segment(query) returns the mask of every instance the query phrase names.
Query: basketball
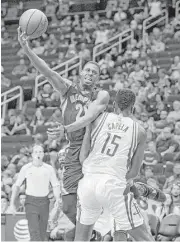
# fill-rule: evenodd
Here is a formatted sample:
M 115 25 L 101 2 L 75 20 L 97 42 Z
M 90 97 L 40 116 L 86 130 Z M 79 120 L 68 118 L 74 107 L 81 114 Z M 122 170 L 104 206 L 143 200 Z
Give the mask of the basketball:
M 21 27 L 22 32 L 25 32 L 27 36 L 31 37 L 30 38 L 30 39 L 34 39 L 39 37 L 45 32 L 46 32 L 48 26 L 48 22 L 47 18 L 45 14 L 39 10 L 35 9 L 30 9 L 26 11 L 25 11 L 20 18 L 19 22 L 19 26 Z

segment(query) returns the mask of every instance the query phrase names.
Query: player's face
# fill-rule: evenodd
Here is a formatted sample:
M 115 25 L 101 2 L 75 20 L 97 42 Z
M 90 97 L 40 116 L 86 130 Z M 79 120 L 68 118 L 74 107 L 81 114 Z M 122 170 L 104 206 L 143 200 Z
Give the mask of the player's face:
M 95 64 L 91 63 L 87 63 L 84 68 L 82 72 L 81 73 L 81 85 L 86 88 L 88 89 L 95 85 L 96 83 L 99 79 L 99 69 Z
M 33 159 L 37 160 L 42 161 L 42 160 L 44 156 L 44 151 L 42 147 L 40 146 L 34 146 L 32 156 Z

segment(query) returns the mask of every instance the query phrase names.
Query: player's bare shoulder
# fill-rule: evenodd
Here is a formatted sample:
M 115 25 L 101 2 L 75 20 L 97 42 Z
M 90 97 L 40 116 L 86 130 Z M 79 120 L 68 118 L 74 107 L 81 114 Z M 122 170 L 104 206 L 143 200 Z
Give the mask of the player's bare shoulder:
M 98 102 L 99 100 L 101 104 L 105 104 L 105 105 L 109 103 L 110 97 L 109 93 L 105 90 L 99 90 L 97 94 L 97 98 L 96 99 Z

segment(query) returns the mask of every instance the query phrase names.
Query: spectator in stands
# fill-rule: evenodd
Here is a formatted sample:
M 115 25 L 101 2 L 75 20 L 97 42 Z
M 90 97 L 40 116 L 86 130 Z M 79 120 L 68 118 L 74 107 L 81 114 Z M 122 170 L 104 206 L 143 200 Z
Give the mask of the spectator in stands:
M 36 132 L 36 130 L 38 126 L 42 126 L 43 125 L 45 121 L 45 117 L 44 117 L 40 108 L 37 108 L 36 112 L 33 118 L 31 123 L 30 124 L 30 125 L 33 129 L 33 134 L 37 133 Z
M 125 57 L 123 58 L 127 60 L 132 58 L 132 47 L 129 43 L 127 46 L 127 50 L 125 52 L 123 57 Z
M 128 84 L 127 80 L 126 75 L 125 73 L 120 74 L 117 72 L 115 72 L 114 76 L 113 74 L 112 82 L 115 83 L 114 90 L 116 91 L 123 88 L 127 88 Z
M 115 13 L 114 17 L 114 21 L 115 23 L 119 23 L 127 18 L 127 14 L 119 7 L 117 13 Z
M 179 121 L 180 119 L 180 101 L 174 101 L 173 104 L 173 111 L 169 112 L 168 116 L 167 117 L 168 119 L 172 119 L 171 118 L 175 121 Z
M 80 24 L 80 20 L 79 15 L 74 15 L 74 21 L 72 23 L 72 27 L 78 26 Z
M 25 206 L 26 194 L 24 193 L 20 193 L 19 196 L 19 203 L 20 205 L 18 209 L 17 208 L 17 212 L 25 212 Z
M 28 68 L 30 69 L 26 72 L 26 76 L 21 77 L 20 80 L 21 81 L 34 81 L 37 75 L 37 70 L 34 68 Z
M 169 127 L 165 127 L 158 137 L 157 136 L 156 143 L 156 148 L 159 153 L 160 153 L 163 160 L 166 160 L 166 157 L 170 158 L 170 160 L 173 160 L 173 152 L 179 151 L 178 150 L 178 143 L 174 140 L 173 135 L 171 132 L 171 128 Z
M 148 148 L 145 150 L 144 154 L 144 158 L 143 163 L 146 165 L 156 165 L 159 161 L 160 163 L 160 155 L 157 153 L 156 148 L 156 144 L 152 141 L 148 143 Z
M 57 40 L 55 35 L 54 34 L 50 34 L 48 39 L 46 43 L 46 50 L 48 51 L 43 54 L 48 55 L 46 53 L 48 52 L 50 54 L 55 54 L 56 52 L 56 50 L 58 46 L 58 40 Z
M 150 43 L 153 44 L 153 42 L 160 41 L 162 41 L 162 37 L 161 30 L 159 28 L 155 27 L 154 29 L 153 27 L 153 30 L 149 37 L 150 37 Z
M 59 92 L 58 91 L 54 91 L 51 96 L 51 106 L 49 106 L 49 108 L 54 107 L 60 107 L 60 102 L 61 104 Z
M 1 155 L 1 171 L 4 171 L 7 167 L 9 164 L 9 160 L 7 156 L 5 155 Z
M 17 15 L 19 17 L 23 14 L 24 10 L 24 5 L 23 1 L 19 1 L 19 3 L 17 7 L 18 10 Z
M 82 43 L 81 46 L 81 51 L 80 49 L 79 55 L 82 59 L 82 65 L 83 65 L 87 62 L 91 60 L 91 53 L 89 49 L 87 48 L 85 43 Z
M 172 77 L 176 75 L 177 75 L 177 79 L 176 77 L 177 80 L 180 76 L 179 77 L 180 69 L 180 57 L 179 56 L 175 56 L 173 60 L 173 64 L 171 65 L 170 72 L 172 73 Z
M 9 88 L 11 85 L 11 80 L 6 77 L 5 77 L 4 73 L 4 69 L 2 65 L 1 67 L 1 86 L 2 90 L 5 88 Z
M 100 24 L 99 26 L 99 30 L 98 28 L 94 33 L 93 36 L 95 39 L 95 45 L 103 43 L 103 44 L 107 44 L 108 43 L 109 35 L 109 30 L 105 28 L 107 27 L 104 25 Z
M 15 67 L 14 68 L 12 72 L 12 75 L 16 75 L 14 76 L 19 75 L 25 75 L 28 69 L 28 68 L 25 63 L 25 60 L 24 59 L 20 59 L 20 64 Z
M 174 138 L 178 143 L 180 146 L 180 122 L 176 122 L 174 129 Z
M 146 181 L 150 178 L 153 178 L 154 176 L 153 171 L 153 167 L 151 166 L 145 166 L 144 171 L 144 178 L 146 182 L 148 182 Z
M 71 72 L 71 74 L 69 76 L 69 80 L 70 80 L 74 83 L 78 83 L 79 79 L 78 81 L 79 78 L 77 77 L 79 77 L 77 69 L 73 69 Z
M 165 45 L 162 41 L 158 40 L 157 41 L 153 41 L 153 43 L 151 47 L 151 51 L 155 53 L 156 53 L 160 52 L 165 51 Z
M 101 67 L 100 81 L 102 81 L 102 83 L 105 82 L 109 82 L 110 80 L 110 75 L 108 71 L 108 68 L 106 64 L 103 64 Z
M 157 73 L 157 67 L 153 65 L 152 61 L 153 60 L 149 59 L 146 61 L 146 64 L 144 68 L 145 71 L 149 74 L 153 74 Z
M 9 201 L 7 197 L 8 196 L 2 196 L 1 194 L 1 214 L 3 214 L 7 213 L 9 205 Z
M 77 51 L 75 43 L 73 43 L 75 44 L 71 43 L 68 48 L 67 52 L 65 56 L 66 58 L 70 59 L 76 56 L 77 55 Z
M 174 19 L 172 22 L 172 24 L 174 28 L 176 33 L 175 32 L 174 38 L 178 40 L 179 38 L 178 39 L 180 32 L 179 33 L 180 27 L 180 15 L 178 14 Z
M 164 29 L 163 32 L 163 38 L 165 42 L 169 41 L 169 40 L 173 39 L 174 33 L 174 26 L 173 28 L 172 24 L 167 24 Z
M 58 59 L 57 60 L 53 60 L 51 63 L 51 66 L 54 67 L 60 64 L 61 64 L 66 61 L 65 54 L 64 52 L 59 52 L 58 55 Z
M 162 91 L 165 87 L 168 87 L 169 89 L 170 85 L 169 78 L 167 74 L 166 75 L 166 70 L 164 69 L 160 69 L 158 72 L 159 79 L 157 85 Z
M 24 58 L 24 52 L 23 48 L 20 48 L 16 54 L 18 57 L 23 58 Z
M 18 154 L 17 154 L 14 156 L 12 158 L 10 162 L 12 164 L 18 164 L 20 163 L 25 164 L 29 162 L 30 151 L 29 150 L 27 147 L 23 147 L 19 150 Z
M 31 133 L 28 127 L 27 126 L 27 122 L 26 124 L 25 117 L 22 115 L 18 115 L 16 119 L 14 125 L 11 130 L 11 135 L 30 135 Z
M 1 119 L 1 137 L 3 137 L 11 134 L 11 133 L 7 126 L 4 125 L 5 122 L 4 119 Z
M 108 69 L 114 67 L 115 62 L 112 60 L 112 58 L 111 54 L 107 53 L 106 53 L 104 58 L 101 59 L 98 64 L 99 64 L 101 70 L 103 66 L 106 65 Z
M 43 90 L 40 90 L 37 97 L 37 106 L 38 107 L 42 106 L 43 107 L 51 106 L 51 100 L 52 102 L 51 96 L 53 92 L 52 86 L 48 83 L 49 84 L 45 84 L 43 87 Z M 36 100 L 36 99 L 31 100 L 33 101 Z
M 174 164 L 173 171 L 173 175 L 166 179 L 166 181 L 163 187 L 163 191 L 166 193 L 170 193 L 171 191 L 172 185 L 178 183 L 179 185 L 180 181 L 180 162 L 179 164 L 178 162 Z
M 53 16 L 55 13 L 57 5 L 58 7 L 58 2 L 50 0 L 47 0 L 45 4 L 45 12 L 47 16 Z
M 175 184 L 173 184 L 171 190 L 170 195 L 171 193 L 172 201 L 172 205 L 170 207 L 170 213 L 174 213 L 175 214 L 180 215 L 180 182 Z
M 32 50 L 33 50 L 35 54 L 39 55 L 43 55 L 44 51 L 45 51 L 45 47 L 41 45 L 41 42 L 34 40 L 33 41 L 34 48 L 33 46 Z
M 151 1 L 153 2 L 149 2 L 150 9 L 150 13 L 149 14 L 153 17 L 158 17 L 156 16 L 161 15 L 162 11 L 161 6 L 161 1 L 155 0 Z
M 54 123 L 59 122 L 59 123 L 63 123 L 62 113 L 60 109 L 56 109 L 52 115 L 47 121 L 45 124 L 46 125 L 54 125 Z
M 158 129 L 163 129 L 168 126 L 167 117 L 168 114 L 166 110 L 164 110 L 160 112 L 160 120 L 156 121 L 155 123 L 155 127 Z
M 144 83 L 145 79 L 145 74 L 144 70 L 141 69 L 139 65 L 140 64 L 136 64 L 134 68 L 134 71 L 130 73 L 129 78 L 130 83 L 137 82 L 139 82 Z
M 6 30 L 1 37 L 1 44 L 3 45 L 12 43 L 12 38 L 10 37 L 8 32 Z
M 166 194 L 166 200 L 165 202 L 160 204 L 160 206 L 158 206 L 156 210 L 156 214 L 160 220 L 161 221 L 165 216 L 169 215 L 170 211 L 170 206 L 172 202 L 172 199 L 170 194 Z

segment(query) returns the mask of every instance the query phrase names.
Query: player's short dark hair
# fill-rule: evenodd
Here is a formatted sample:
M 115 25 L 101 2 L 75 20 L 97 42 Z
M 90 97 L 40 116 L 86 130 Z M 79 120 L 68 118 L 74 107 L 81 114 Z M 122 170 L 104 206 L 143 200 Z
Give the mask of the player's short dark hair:
M 115 100 L 117 104 L 121 111 L 123 111 L 128 108 L 131 107 L 133 107 L 135 103 L 136 98 L 135 94 L 132 90 L 128 89 L 121 89 L 116 93 L 116 97 Z
M 88 62 L 84 64 L 83 69 L 84 69 L 86 65 L 90 63 L 96 65 L 97 66 L 99 70 L 99 75 L 101 72 L 100 67 L 98 63 L 94 61 L 88 61 Z

